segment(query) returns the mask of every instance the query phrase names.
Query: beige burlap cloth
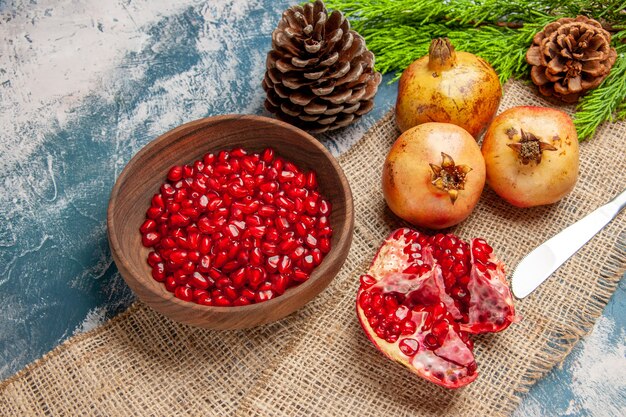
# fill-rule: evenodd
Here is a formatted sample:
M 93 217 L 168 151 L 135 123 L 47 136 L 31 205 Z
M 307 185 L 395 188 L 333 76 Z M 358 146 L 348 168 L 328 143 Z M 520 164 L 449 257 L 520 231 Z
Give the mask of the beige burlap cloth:
M 545 373 L 561 361 L 601 313 L 626 267 L 626 215 L 621 214 L 569 261 L 537 291 L 515 305 L 524 320 L 501 333 L 477 337 L 475 350 L 480 377 L 468 387 L 457 390 L 446 390 L 425 381 L 379 354 L 361 331 L 354 310 L 358 278 L 389 231 L 401 224 L 385 207 L 379 184 L 381 167 L 388 148 L 398 135 L 390 114 L 381 120 L 340 160 L 354 192 L 356 218 L 353 244 L 344 268 L 328 288 L 302 310 L 274 324 L 243 331 L 213 331 L 194 328 L 172 322 L 139 303 L 96 330 L 72 338 L 0 385 L 0 415 L 107 416 L 155 415 L 274 416 L 492 416 L 508 414 L 517 407 L 520 395 Z M 484 236 L 507 265 L 513 267 L 532 248 L 612 198 L 626 186 L 626 123 L 605 124 L 594 138 L 581 146 L 581 176 L 573 193 L 556 205 L 531 209 L 516 209 L 501 200 L 487 187 L 474 214 L 453 231 L 465 238 Z M 552 105 L 539 99 L 531 88 L 511 81 L 507 86 L 501 109 L 524 104 Z

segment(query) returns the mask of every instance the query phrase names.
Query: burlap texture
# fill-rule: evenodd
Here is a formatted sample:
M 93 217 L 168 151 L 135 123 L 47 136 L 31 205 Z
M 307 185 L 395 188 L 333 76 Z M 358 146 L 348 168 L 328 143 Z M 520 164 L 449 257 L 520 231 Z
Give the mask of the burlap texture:
M 506 415 L 516 408 L 520 397 L 534 382 L 562 360 L 600 314 L 626 268 L 626 216 L 622 214 L 593 239 L 536 292 L 515 304 L 523 321 L 498 334 L 477 337 L 475 351 L 480 377 L 463 390 L 446 390 L 421 379 L 379 354 L 361 331 L 354 309 L 358 280 L 387 233 L 401 224 L 384 205 L 380 187 L 380 172 L 386 152 L 398 134 L 390 113 L 375 125 L 358 144 L 339 159 L 354 192 L 356 218 L 353 244 L 344 268 L 327 289 L 303 309 L 277 323 L 249 330 L 215 331 L 194 328 L 172 322 L 139 303 L 101 327 L 72 338 L 0 385 L 0 416 L 34 415 L 75 416 L 187 415 L 244 416 L 252 415 L 273 416 L 461 416 Z M 581 146 L 581 175 L 574 192 L 553 206 L 521 210 L 504 203 L 487 187 L 472 217 L 451 231 L 465 238 L 484 236 L 511 270 L 529 250 L 618 194 L 626 183 L 626 123 L 604 124 L 594 138 Z M 509 82 L 500 110 L 523 104 L 551 105 L 536 96 L 533 89 L 516 82 Z

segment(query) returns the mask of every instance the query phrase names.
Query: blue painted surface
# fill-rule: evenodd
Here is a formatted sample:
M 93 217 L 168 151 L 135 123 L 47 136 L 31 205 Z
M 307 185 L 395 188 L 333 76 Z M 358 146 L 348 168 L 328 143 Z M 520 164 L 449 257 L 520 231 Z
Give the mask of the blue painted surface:
M 98 0 L 18 1 L 0 2 L 0 155 L 3 165 L 0 175 L 4 190 L 0 194 L 0 379 L 10 375 L 77 332 L 87 330 L 125 309 L 134 299 L 112 263 L 106 237 L 106 206 L 112 185 L 127 161 L 144 145 L 163 132 L 192 119 L 226 113 L 264 113 L 261 81 L 272 29 L 290 2 L 266 0 L 181 1 L 174 5 L 164 0 L 124 1 L 103 6 Z M 553 371 L 533 388 L 516 415 L 609 415 L 626 407 L 625 326 L 626 298 L 623 284 L 613 297 L 595 331 L 575 348 L 561 369 Z M 324 139 L 324 144 L 336 154 L 343 152 L 395 103 L 396 86 L 383 83 L 376 100 L 376 109 L 355 126 Z M 589 360 L 602 364 L 600 345 L 605 342 L 607 357 L 619 366 L 603 382 L 592 373 L 603 369 L 589 368 Z M 612 407 L 601 406 L 607 400 Z

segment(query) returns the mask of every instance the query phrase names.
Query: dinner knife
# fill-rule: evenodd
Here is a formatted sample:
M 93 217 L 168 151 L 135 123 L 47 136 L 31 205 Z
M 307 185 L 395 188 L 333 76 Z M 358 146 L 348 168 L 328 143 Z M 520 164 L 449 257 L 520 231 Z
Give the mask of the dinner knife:
M 611 221 L 626 205 L 626 189 L 624 191 L 608 203 L 598 208 L 594 211 L 568 227 L 536 248 L 523 258 L 514 271 L 512 279 L 512 292 L 519 299 L 526 297 L 548 278 L 551 274 L 574 254 L 588 241 Z

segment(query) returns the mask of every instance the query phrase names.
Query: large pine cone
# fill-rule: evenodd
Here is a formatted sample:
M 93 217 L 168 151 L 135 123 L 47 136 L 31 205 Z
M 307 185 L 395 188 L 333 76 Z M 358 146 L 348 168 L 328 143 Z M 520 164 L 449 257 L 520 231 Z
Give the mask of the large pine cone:
M 527 52 L 526 57 L 527 62 L 532 66 L 531 73 L 532 80 L 538 87 L 540 92 L 547 96 L 554 95 L 566 102 L 571 103 L 576 102 L 580 96 L 587 91 L 596 87 L 607 77 L 617 57 L 616 50 L 610 46 L 611 36 L 597 21 L 583 16 L 579 16 L 575 18 L 562 18 L 545 26 L 543 30 L 534 36 L 533 45 Z
M 349 23 L 338 10 L 329 15 L 322 0 L 302 6 L 293 6 L 283 13 L 281 20 L 272 35 L 272 48 L 267 57 L 267 69 L 263 82 L 263 86 L 267 94 L 265 105 L 267 109 L 281 119 L 314 133 L 318 133 L 346 126 L 373 108 L 373 100 L 382 76 L 373 70 L 374 56 L 366 47 L 364 39 L 350 28 Z

